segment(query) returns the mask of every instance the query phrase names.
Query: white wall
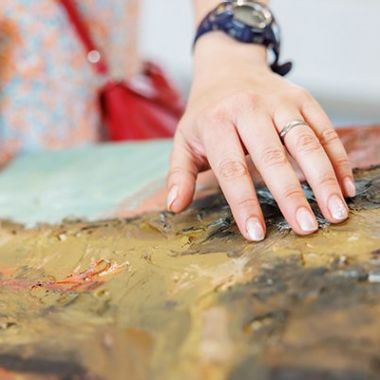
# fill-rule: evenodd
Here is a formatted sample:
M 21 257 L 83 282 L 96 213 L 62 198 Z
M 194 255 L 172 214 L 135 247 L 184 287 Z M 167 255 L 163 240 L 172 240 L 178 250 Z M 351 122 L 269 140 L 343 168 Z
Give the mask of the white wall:
M 289 78 L 309 89 L 321 102 L 334 120 L 338 122 L 380 122 L 380 0 L 272 0 L 272 7 L 282 27 L 284 44 L 283 58 L 292 58 L 295 62 L 295 69 Z M 191 76 L 191 46 L 193 31 L 191 0 L 143 0 L 140 38 L 143 54 L 162 62 L 170 71 L 185 92 L 188 87 Z

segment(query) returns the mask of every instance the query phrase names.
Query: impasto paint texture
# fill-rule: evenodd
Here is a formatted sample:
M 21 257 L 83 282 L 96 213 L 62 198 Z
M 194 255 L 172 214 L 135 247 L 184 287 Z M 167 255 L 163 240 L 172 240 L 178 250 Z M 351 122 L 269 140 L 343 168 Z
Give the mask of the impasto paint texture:
M 275 202 L 265 187 L 257 187 L 268 226 L 268 238 L 260 244 L 247 243 L 239 233 L 223 196 L 215 190 L 207 197 L 201 197 L 185 212 L 179 215 L 155 211 L 131 218 L 121 217 L 131 209 L 142 210 L 142 204 L 155 209 L 166 172 L 171 142 L 146 143 L 76 149 L 63 152 L 35 154 L 18 158 L 0 176 L 0 252 L 0 380 L 247 380 L 319 379 L 376 380 L 380 378 L 380 166 L 355 171 L 358 196 L 349 201 L 350 219 L 341 225 L 331 226 L 321 216 L 310 189 L 303 187 L 318 217 L 321 229 L 313 236 L 302 238 L 294 235 L 280 213 Z M 366 167 L 380 162 L 380 129 L 366 128 L 340 131 L 355 166 Z M 64 221 L 69 217 L 83 220 Z
M 380 326 L 378 322 L 380 295 L 380 168 L 356 172 L 358 196 L 350 201 L 351 219 L 340 226 L 330 226 L 320 217 L 321 227 L 319 233 L 307 238 L 299 238 L 290 231 L 269 193 L 263 187 L 259 192 L 269 227 L 267 240 L 259 244 L 250 244 L 241 237 L 223 197 L 217 194 L 198 201 L 187 211 L 179 216 L 157 211 L 138 218 L 91 222 L 69 222 L 54 226 L 43 226 L 27 229 L 15 224 L 3 222 L 0 231 L 0 373 L 6 379 L 34 380 L 69 379 L 147 379 L 268 380 L 316 378 L 379 379 Z M 317 213 L 311 192 L 304 187 Z

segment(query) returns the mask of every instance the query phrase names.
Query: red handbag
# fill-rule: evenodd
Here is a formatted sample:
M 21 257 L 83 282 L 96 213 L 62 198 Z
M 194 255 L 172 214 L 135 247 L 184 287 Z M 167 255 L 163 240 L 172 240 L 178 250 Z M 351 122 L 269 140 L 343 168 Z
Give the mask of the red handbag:
M 160 68 L 151 62 L 143 62 L 143 72 L 135 80 L 125 81 L 114 81 L 110 78 L 103 87 L 99 89 L 99 99 L 103 122 L 105 126 L 106 139 L 113 141 L 136 140 L 163 138 L 173 137 L 178 122 L 184 111 L 184 105 L 178 91 L 174 87 Z M 87 27 L 83 21 L 80 14 L 72 0 L 59 0 L 85 49 L 89 59 L 97 73 L 107 78 L 109 74 L 108 66 L 106 60 L 96 47 Z

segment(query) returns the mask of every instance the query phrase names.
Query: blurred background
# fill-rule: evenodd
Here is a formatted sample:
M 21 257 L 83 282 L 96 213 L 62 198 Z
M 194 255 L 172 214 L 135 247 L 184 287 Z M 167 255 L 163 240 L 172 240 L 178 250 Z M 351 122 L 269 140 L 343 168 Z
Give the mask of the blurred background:
M 271 7 L 277 16 L 283 32 L 283 60 L 292 59 L 295 63 L 295 68 L 289 78 L 311 91 L 321 103 L 337 125 L 356 123 L 366 124 L 380 121 L 380 44 L 378 39 L 380 35 L 380 0 L 272 0 Z M 143 56 L 155 59 L 166 67 L 186 95 L 191 79 L 191 47 L 194 30 L 191 0 L 170 0 L 160 1 L 158 6 L 157 0 L 142 0 L 142 22 L 139 39 Z

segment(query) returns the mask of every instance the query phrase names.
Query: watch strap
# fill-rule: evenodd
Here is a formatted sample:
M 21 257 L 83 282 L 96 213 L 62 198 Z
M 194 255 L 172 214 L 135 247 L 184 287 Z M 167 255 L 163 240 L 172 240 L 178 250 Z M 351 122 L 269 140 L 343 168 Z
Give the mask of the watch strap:
M 242 28 L 237 31 L 231 28 L 233 32 L 226 33 L 237 41 L 243 43 L 251 43 L 263 45 L 272 50 L 274 54 L 274 62 L 270 66 L 272 71 L 282 76 L 287 75 L 291 70 L 293 66 L 292 62 L 286 62 L 282 64 L 279 64 L 280 48 L 274 44 L 275 38 L 272 27 L 267 27 L 260 33 L 256 32 L 252 29 L 248 28 Z M 194 46 L 200 37 L 209 32 L 219 30 L 225 32 L 228 28 L 228 24 L 233 22 L 234 16 L 232 9 L 225 8 L 227 9 L 222 13 L 217 14 L 216 9 L 209 12 L 201 22 L 198 28 L 194 39 L 193 46 Z M 223 4 L 229 3 L 226 0 Z

